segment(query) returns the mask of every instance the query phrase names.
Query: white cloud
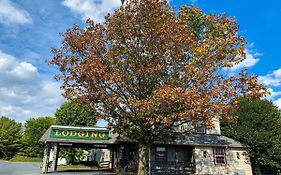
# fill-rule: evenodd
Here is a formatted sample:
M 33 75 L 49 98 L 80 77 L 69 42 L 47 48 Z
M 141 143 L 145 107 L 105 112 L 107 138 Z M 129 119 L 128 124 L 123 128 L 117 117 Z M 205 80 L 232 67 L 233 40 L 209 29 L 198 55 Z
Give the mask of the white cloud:
M 45 78 L 45 75 L 40 74 L 35 66 L 30 63 L 26 62 L 20 62 L 14 57 L 10 55 L 4 53 L 0 51 L 0 112 L 0 116 L 7 116 L 15 119 L 22 122 L 29 118 L 34 117 L 49 115 L 53 115 L 55 111 L 60 105 L 64 100 L 60 93 L 59 83 L 52 80 L 51 81 L 51 77 Z
M 280 69 L 273 71 L 273 75 L 277 78 L 281 78 L 281 67 Z
M 266 74 L 268 75 L 260 76 L 258 77 L 259 83 L 263 84 L 272 88 L 268 88 L 268 90 L 270 93 L 270 94 L 266 96 L 266 99 L 273 101 L 274 104 L 280 109 L 281 109 L 281 93 L 280 89 L 281 81 L 281 68 L 276 70 L 271 73 Z
M 267 95 L 266 99 L 267 97 L 267 99 L 272 100 L 276 98 L 277 97 L 281 96 L 281 91 L 275 91 L 271 88 L 268 88 L 268 90 L 270 93 L 271 94 Z
M 266 74 L 268 75 L 260 76 L 258 78 L 259 82 L 267 86 L 280 86 L 281 84 L 281 68 L 277 70 L 276 70 L 271 73 Z
M 0 23 L 2 23 L 6 25 L 15 24 L 25 24 L 32 23 L 32 20 L 28 12 L 22 9 L 16 7 L 16 5 L 9 0 L 1 0 L 0 3 Z
M 37 68 L 32 65 L 32 64 L 24 62 L 19 62 L 12 56 L 8 55 L 4 53 L 0 50 L 0 76 L 1 74 L 0 81 L 0 85 L 3 84 L 7 84 L 22 85 L 22 83 L 27 82 L 34 80 L 38 75 Z
M 104 21 L 104 16 L 108 13 L 112 12 L 115 9 L 121 6 L 121 1 L 119 0 L 65 0 L 61 3 L 65 6 L 69 8 L 74 12 L 77 13 L 82 16 L 82 19 L 85 20 L 89 18 L 93 19 L 96 22 L 100 22 Z
M 11 117 L 16 120 L 19 121 L 23 122 L 25 118 L 26 119 L 35 115 L 35 113 L 32 113 L 34 112 L 28 110 L 24 110 L 23 108 L 11 105 L 0 101 L 0 112 L 1 110 L 0 115 L 2 116 L 6 116 Z
M 253 48 L 255 46 L 254 42 L 251 42 L 248 47 L 251 48 Z
M 259 60 L 259 59 L 255 57 L 259 55 L 256 55 L 256 53 L 252 53 L 251 51 L 246 49 L 246 59 L 241 62 L 242 63 L 237 64 L 230 68 L 229 69 L 233 71 L 239 70 L 245 67 L 245 68 L 249 68 L 254 66 Z

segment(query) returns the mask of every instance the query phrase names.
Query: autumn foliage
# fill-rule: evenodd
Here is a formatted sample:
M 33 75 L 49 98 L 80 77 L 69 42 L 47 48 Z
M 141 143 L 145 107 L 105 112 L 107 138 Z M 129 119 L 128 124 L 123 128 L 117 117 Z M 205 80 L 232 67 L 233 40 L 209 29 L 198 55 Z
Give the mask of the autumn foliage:
M 178 12 L 174 11 L 165 0 L 130 0 L 123 3 L 123 5 L 112 14 L 107 16 L 104 23 L 97 23 L 88 19 L 86 28 L 75 25 L 63 34 L 63 42 L 60 49 L 53 49 L 54 56 L 51 63 L 58 66 L 61 73 L 56 77 L 63 82 L 62 88 L 66 98 L 88 105 L 99 110 L 99 117 L 105 119 L 108 123 L 110 128 L 121 135 L 137 141 L 142 145 L 149 145 L 156 140 L 168 139 L 176 135 L 174 127 L 185 122 L 192 122 L 203 121 L 207 127 L 211 127 L 211 118 L 217 115 L 226 120 L 230 120 L 234 117 L 228 115 L 227 110 L 235 104 L 237 98 L 242 95 L 256 97 L 261 97 L 265 91 L 264 87 L 259 85 L 255 76 L 248 76 L 244 69 L 239 76 L 223 77 L 223 69 L 231 67 L 245 59 L 245 39 L 237 34 L 238 26 L 235 20 L 224 15 L 206 15 L 197 7 L 182 6 Z

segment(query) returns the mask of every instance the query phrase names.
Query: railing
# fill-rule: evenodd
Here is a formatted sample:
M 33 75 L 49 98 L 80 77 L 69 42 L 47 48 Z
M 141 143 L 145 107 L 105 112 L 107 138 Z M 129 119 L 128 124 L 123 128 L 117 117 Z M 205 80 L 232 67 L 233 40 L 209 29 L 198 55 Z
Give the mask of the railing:
M 175 162 L 177 161 L 159 162 L 155 161 L 150 163 L 151 167 L 151 174 L 154 175 L 166 174 L 173 175 L 190 175 L 195 173 L 195 167 L 194 163 L 188 162 Z
M 136 172 L 138 167 L 137 163 L 139 163 L 135 160 L 130 160 L 132 161 L 124 160 L 124 159 L 120 161 L 121 168 L 122 168 L 124 172 Z
M 186 162 L 166 161 L 162 161 L 164 162 L 156 161 L 151 161 L 150 164 L 150 174 L 153 175 L 191 175 L 195 174 L 195 164 L 190 162 Z M 123 172 L 126 174 L 130 172 L 132 173 L 136 173 L 137 169 L 137 162 L 135 161 L 126 161 L 121 163 L 121 167 L 123 168 Z M 122 165 L 123 163 L 123 167 Z

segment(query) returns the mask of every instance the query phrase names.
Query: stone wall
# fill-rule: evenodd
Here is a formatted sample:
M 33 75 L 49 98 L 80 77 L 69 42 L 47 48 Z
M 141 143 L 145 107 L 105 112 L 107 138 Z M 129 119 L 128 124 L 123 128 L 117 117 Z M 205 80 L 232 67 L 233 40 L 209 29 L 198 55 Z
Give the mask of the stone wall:
M 213 148 L 211 147 L 195 147 L 195 153 L 196 175 L 252 175 L 252 171 L 250 162 L 249 157 L 246 152 L 243 148 L 226 148 L 226 158 L 227 162 L 225 166 L 220 165 L 215 165 L 214 161 Z

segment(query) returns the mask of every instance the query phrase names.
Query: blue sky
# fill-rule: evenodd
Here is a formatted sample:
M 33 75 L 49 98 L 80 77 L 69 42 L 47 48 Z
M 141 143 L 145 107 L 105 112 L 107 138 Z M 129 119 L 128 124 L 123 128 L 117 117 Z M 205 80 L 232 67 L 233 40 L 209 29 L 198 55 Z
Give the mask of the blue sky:
M 103 20 L 103 16 L 108 12 L 111 12 L 120 5 L 119 0 L 42 0 L 38 1 L 30 0 L 0 0 L 0 111 L 0 116 L 8 116 L 22 122 L 28 118 L 48 115 L 52 115 L 55 111 L 65 100 L 60 94 L 60 83 L 53 80 L 53 76 L 56 72 L 55 68 L 47 65 L 46 60 L 51 58 L 50 47 L 59 47 L 61 40 L 59 33 L 63 32 L 75 23 L 83 25 L 85 20 L 90 17 L 99 22 Z M 273 93 L 268 98 L 281 108 L 281 63 L 279 53 L 281 50 L 280 39 L 281 41 L 281 1 L 275 0 L 270 1 L 252 0 L 243 1 L 231 0 L 171 0 L 171 5 L 178 6 L 185 4 L 199 6 L 204 12 L 217 14 L 221 13 L 225 13 L 229 16 L 236 18 L 240 26 L 239 34 L 245 36 L 248 43 L 246 51 L 247 55 L 247 59 L 239 65 L 226 71 L 231 74 L 236 73 L 243 67 L 247 67 L 249 72 L 258 76 L 260 82 L 266 84 Z

